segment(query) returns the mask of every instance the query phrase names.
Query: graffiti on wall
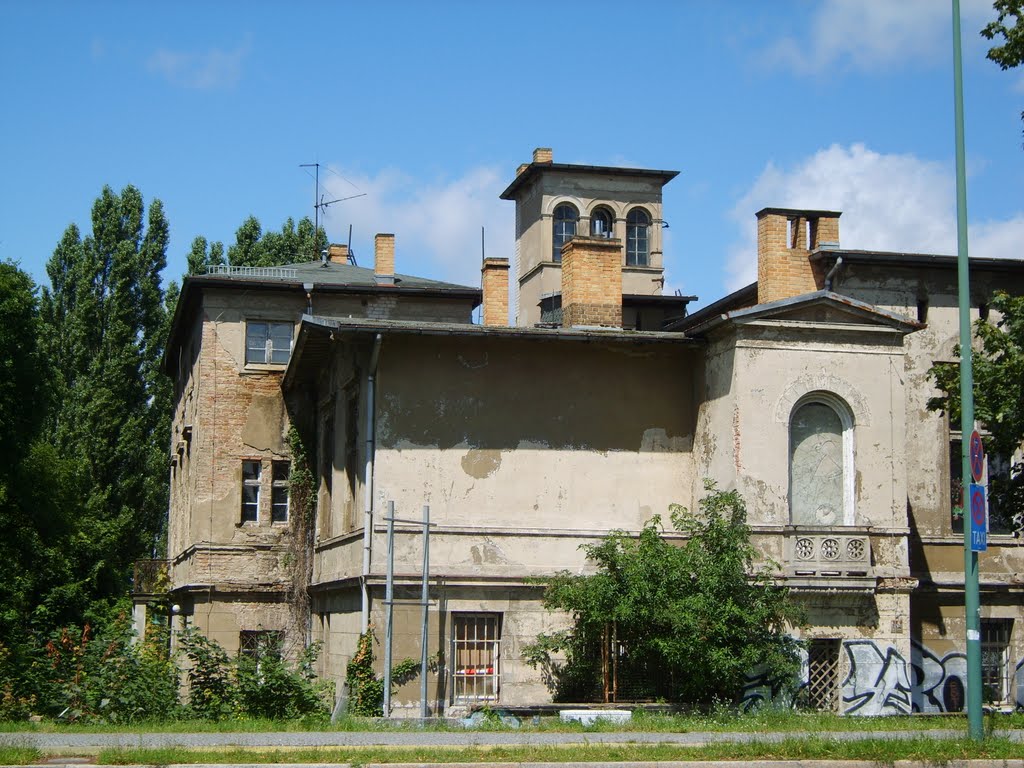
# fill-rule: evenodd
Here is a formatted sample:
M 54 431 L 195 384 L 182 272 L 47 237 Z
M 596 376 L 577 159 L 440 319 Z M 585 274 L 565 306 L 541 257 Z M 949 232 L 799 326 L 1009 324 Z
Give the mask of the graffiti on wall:
M 912 641 L 913 703 L 915 712 L 931 713 L 962 712 L 965 706 L 966 674 L 966 655 L 961 652 L 952 652 L 940 657 L 919 642 Z
M 910 714 L 912 707 L 911 687 L 906 660 L 892 644 L 883 646 L 871 640 L 854 640 L 843 643 L 848 659 L 847 676 L 842 685 L 843 712 L 847 714 L 867 715 Z
M 894 645 L 867 639 L 843 641 L 846 663 L 846 675 L 840 686 L 843 713 L 864 716 L 895 714 L 961 712 L 966 705 L 966 658 L 963 652 L 956 651 L 940 656 L 917 641 L 911 642 L 911 659 L 909 663 Z M 794 700 L 782 698 L 780 689 L 772 686 L 765 675 L 754 672 L 747 676 L 740 703 L 744 710 L 756 709 L 770 702 L 777 706 L 792 706 Z M 1024 707 L 1024 658 L 1015 665 L 1011 681 L 1010 697 L 1017 707 Z M 803 651 L 799 687 L 806 688 L 809 678 L 807 651 Z

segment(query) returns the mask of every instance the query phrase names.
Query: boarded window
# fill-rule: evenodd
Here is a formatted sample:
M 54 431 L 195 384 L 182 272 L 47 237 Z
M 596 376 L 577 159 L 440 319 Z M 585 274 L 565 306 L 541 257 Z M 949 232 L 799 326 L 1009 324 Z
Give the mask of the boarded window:
M 844 458 L 843 427 L 840 417 L 831 406 L 821 402 L 810 402 L 801 406 L 794 412 L 790 427 L 790 478 L 791 520 L 793 524 L 831 526 L 844 524 Z

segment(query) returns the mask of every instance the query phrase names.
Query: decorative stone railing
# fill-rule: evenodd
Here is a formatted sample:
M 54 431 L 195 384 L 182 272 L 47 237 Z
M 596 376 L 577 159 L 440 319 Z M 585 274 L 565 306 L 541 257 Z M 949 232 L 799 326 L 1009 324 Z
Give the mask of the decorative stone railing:
M 786 576 L 801 578 L 865 578 L 873 575 L 870 539 L 866 531 L 835 528 L 827 530 L 793 528 L 786 530 L 783 553 Z

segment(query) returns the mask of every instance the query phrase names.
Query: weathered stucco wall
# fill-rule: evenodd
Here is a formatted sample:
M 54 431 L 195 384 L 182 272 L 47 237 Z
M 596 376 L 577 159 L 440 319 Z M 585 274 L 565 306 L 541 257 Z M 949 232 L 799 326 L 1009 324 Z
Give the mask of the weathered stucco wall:
M 613 528 L 636 530 L 653 514 L 664 513 L 671 502 L 689 502 L 693 414 L 689 383 L 694 358 L 684 347 L 651 345 L 629 349 L 600 343 L 540 342 L 511 339 L 438 339 L 427 347 L 413 339 L 397 337 L 386 341 L 380 362 L 375 493 L 377 508 L 394 499 L 401 517 L 418 517 L 422 504 L 428 504 L 441 533 L 448 527 L 475 528 L 490 535 L 506 530 L 534 529 L 552 534 L 601 531 Z M 511 560 L 525 559 L 539 543 L 508 542 Z M 453 553 L 450 562 L 473 561 L 468 548 L 462 558 Z M 579 553 L 554 562 L 582 561 Z M 563 546 L 576 549 L 571 538 Z

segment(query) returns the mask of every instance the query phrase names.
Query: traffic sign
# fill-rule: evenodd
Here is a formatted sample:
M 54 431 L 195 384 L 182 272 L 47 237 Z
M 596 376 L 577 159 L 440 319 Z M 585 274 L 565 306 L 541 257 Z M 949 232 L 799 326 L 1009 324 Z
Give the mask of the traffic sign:
M 969 446 L 970 448 L 970 464 L 972 476 L 975 482 L 981 483 L 984 470 L 984 452 L 982 440 L 979 431 L 975 430 L 971 433 Z
M 987 507 L 985 486 L 977 484 L 969 484 L 970 530 L 970 551 L 979 552 L 987 550 Z

